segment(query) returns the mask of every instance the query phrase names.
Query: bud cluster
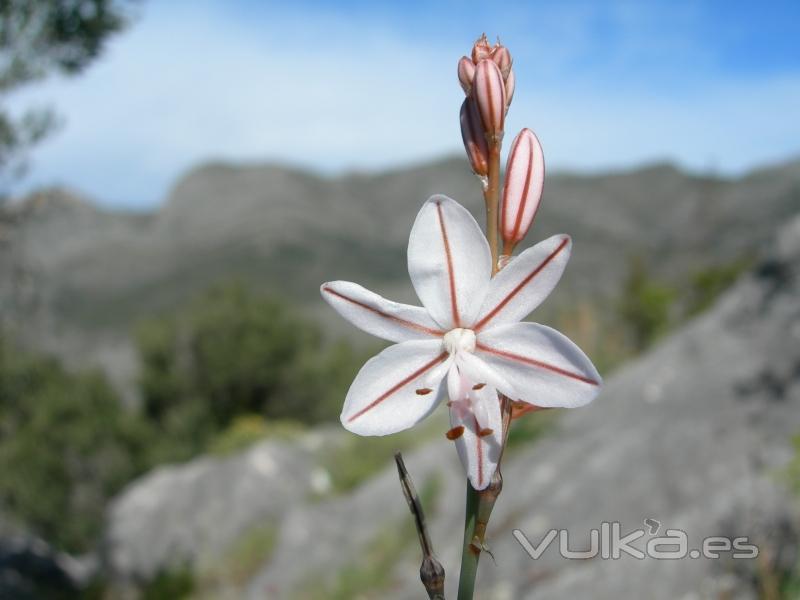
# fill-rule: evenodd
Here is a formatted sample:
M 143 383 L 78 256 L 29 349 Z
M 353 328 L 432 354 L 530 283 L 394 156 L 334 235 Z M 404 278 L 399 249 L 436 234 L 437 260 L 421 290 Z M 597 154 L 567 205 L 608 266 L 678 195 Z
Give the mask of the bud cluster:
M 486 189 L 486 179 L 489 175 L 492 150 L 498 155 L 504 132 L 505 118 L 514 94 L 515 77 L 511 52 L 499 42 L 491 46 L 485 34 L 474 43 L 470 56 L 463 56 L 458 62 L 457 72 L 459 82 L 466 95 L 460 111 L 460 120 L 463 143 L 473 171 L 484 180 Z M 516 244 L 524 238 L 532 224 L 542 196 L 544 180 L 544 160 L 541 145 L 531 129 L 523 129 L 513 141 L 508 157 L 498 226 L 504 243 L 504 254 L 510 254 Z

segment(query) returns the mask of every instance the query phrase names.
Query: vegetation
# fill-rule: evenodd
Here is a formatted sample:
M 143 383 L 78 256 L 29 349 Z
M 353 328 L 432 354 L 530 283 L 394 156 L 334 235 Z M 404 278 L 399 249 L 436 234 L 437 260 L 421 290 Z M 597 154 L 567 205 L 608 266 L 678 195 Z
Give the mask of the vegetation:
M 710 307 L 720 294 L 733 284 L 746 270 L 752 267 L 754 261 L 751 257 L 746 256 L 725 264 L 712 266 L 695 271 L 692 275 L 685 310 L 686 316 L 693 316 L 702 312 Z
M 73 551 L 84 551 L 90 547 L 100 531 L 105 504 L 123 485 L 145 468 L 144 451 L 146 432 L 138 420 L 125 412 L 105 380 L 98 374 L 70 374 L 53 360 L 38 358 L 11 347 L 7 340 L 0 340 L 0 506 L 58 548 Z
M 620 315 L 627 326 L 634 350 L 638 352 L 644 349 L 668 330 L 670 322 L 670 310 L 676 298 L 676 293 L 672 287 L 648 276 L 644 261 L 636 255 L 629 263 L 629 272 L 625 282 L 619 304 L 619 311 Z
M 670 282 L 652 276 L 641 258 L 637 256 L 630 260 L 628 274 L 617 304 L 617 313 L 630 347 L 624 354 L 631 355 L 642 351 L 673 328 L 709 308 L 723 292 L 735 282 L 741 274 L 754 263 L 750 256 L 741 257 L 728 263 L 707 266 L 690 273 L 682 280 Z
M 62 550 L 84 552 L 97 541 L 106 502 L 136 475 L 165 460 L 185 459 L 209 450 L 217 454 L 231 453 L 265 437 L 295 435 L 304 425 L 338 416 L 347 384 L 363 359 L 343 343 L 325 347 L 317 326 L 292 314 L 284 304 L 234 285 L 218 287 L 190 304 L 184 312 L 148 321 L 138 333 L 142 360 L 142 412 L 127 411 L 99 373 L 70 373 L 53 360 L 35 357 L 0 339 L 0 507 L 7 513 Z
M 186 567 L 169 570 L 163 570 L 142 586 L 139 591 L 139 596 L 140 600 L 182 600 L 190 597 L 192 593 L 195 589 L 196 585 L 191 569 Z
M 259 415 L 269 420 L 290 420 L 308 424 L 331 419 L 338 414 L 348 385 L 362 359 L 344 342 L 325 347 L 318 326 L 297 316 L 282 302 L 250 292 L 240 284 L 217 286 L 193 302 L 182 312 L 150 320 L 142 324 L 137 336 L 143 367 L 141 381 L 144 417 L 162 433 L 163 444 L 156 449 L 157 460 L 186 458 L 206 450 L 220 432 L 229 428 L 239 417 Z M 231 436 L 260 436 L 259 426 L 253 419 L 239 423 L 225 442 L 216 441 L 216 449 L 231 443 Z
M 225 429 L 212 439 L 208 449 L 209 453 L 219 456 L 230 455 L 245 449 L 255 443 L 268 438 L 273 439 L 292 439 L 304 430 L 303 426 L 295 421 L 276 421 L 268 422 L 261 415 L 247 414 L 235 418 L 229 427 Z
M 112 0 L 7 0 L 0 3 L 0 99 L 21 87 L 42 79 L 53 72 L 70 76 L 80 73 L 101 54 L 109 38 L 124 28 L 126 17 L 123 2 Z M 0 173 L 20 170 L 24 165 L 24 153 L 48 134 L 57 121 L 50 109 L 29 109 L 20 116 L 14 116 L 0 106 Z

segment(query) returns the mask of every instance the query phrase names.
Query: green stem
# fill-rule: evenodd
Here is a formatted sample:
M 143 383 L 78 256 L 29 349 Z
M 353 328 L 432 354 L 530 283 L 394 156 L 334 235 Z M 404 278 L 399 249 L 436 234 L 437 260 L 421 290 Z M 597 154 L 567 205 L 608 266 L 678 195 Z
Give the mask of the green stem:
M 464 534 L 457 600 L 472 600 L 473 596 L 478 563 L 480 555 L 480 549 L 474 547 L 473 542 L 477 520 L 479 504 L 479 494 L 467 480 L 466 491 L 466 504 Z

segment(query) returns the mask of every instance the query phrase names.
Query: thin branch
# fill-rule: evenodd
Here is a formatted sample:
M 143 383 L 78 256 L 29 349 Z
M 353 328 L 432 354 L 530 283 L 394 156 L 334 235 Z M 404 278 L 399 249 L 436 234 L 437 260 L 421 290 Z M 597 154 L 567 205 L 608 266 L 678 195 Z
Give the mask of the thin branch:
M 444 600 L 444 584 L 445 570 L 433 554 L 433 550 L 426 524 L 422 505 L 413 483 L 404 463 L 401 452 L 396 452 L 395 457 L 401 487 L 415 522 L 423 557 L 420 573 L 421 580 L 431 600 Z

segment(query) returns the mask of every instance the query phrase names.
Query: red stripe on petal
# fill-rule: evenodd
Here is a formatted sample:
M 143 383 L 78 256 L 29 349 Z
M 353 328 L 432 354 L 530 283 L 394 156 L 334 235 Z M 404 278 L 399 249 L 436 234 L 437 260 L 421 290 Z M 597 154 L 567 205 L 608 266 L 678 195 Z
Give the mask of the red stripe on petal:
M 443 353 L 408 376 L 393 386 L 365 407 L 347 419 L 349 423 L 353 421 L 381 403 L 399 390 L 430 369 L 445 360 L 448 356 L 448 352 Z
M 507 305 L 521 290 L 545 268 L 569 243 L 569 237 L 563 239 L 557 248 L 549 255 L 528 275 L 502 300 L 472 328 L 477 333 Z
M 372 312 L 382 317 L 397 323 L 410 329 L 416 330 L 436 337 L 440 337 L 444 335 L 443 331 L 433 329 L 393 315 L 388 314 L 378 309 L 367 304 L 345 295 L 328 287 L 322 287 L 323 291 L 329 293 L 334 296 Z
M 577 373 L 572 372 L 557 366 L 535 359 L 510 352 L 489 347 L 481 343 L 477 343 L 476 348 L 481 351 L 532 366 L 544 369 L 554 373 L 580 381 L 588 384 L 598 386 L 599 382 L 595 380 Z
M 437 210 L 446 258 L 448 274 L 450 298 L 451 298 L 451 308 L 454 327 L 460 327 L 460 319 L 457 301 L 455 278 L 452 261 L 452 256 L 446 228 L 444 221 L 441 203 L 437 202 Z
M 522 222 L 528 198 L 533 171 L 534 153 L 533 148 L 528 147 L 528 163 L 525 182 L 521 196 L 521 201 L 511 237 L 511 238 L 515 240 L 519 238 L 519 233 L 522 226 Z M 527 146 L 531 146 L 529 142 Z

